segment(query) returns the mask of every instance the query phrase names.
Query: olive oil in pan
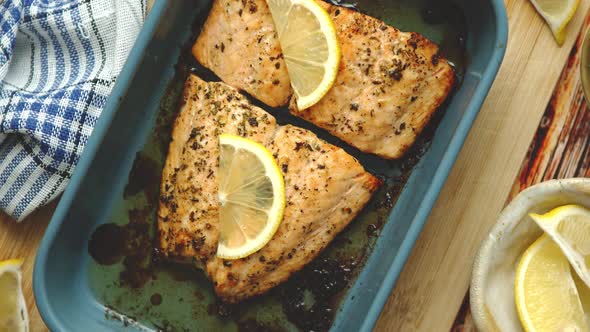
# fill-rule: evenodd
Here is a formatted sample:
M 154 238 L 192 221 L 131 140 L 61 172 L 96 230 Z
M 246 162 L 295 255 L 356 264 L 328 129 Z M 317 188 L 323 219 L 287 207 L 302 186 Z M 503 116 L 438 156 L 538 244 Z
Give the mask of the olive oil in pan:
M 190 50 L 204 20 L 205 16 L 194 23 L 193 34 L 179 60 L 176 73 L 161 103 L 161 108 L 153 131 L 143 150 L 137 155 L 124 195 L 110 218 L 111 224 L 101 226 L 95 230 L 88 249 L 92 258 L 89 269 L 90 284 L 98 299 L 106 306 L 105 318 L 121 320 L 121 326 L 139 324 L 157 331 L 324 331 L 329 329 L 347 290 L 354 282 L 373 246 L 411 171 L 427 148 L 445 107 L 441 109 L 410 152 L 400 161 L 388 161 L 362 153 L 312 125 L 292 116 L 284 109 L 271 109 L 259 103 L 255 103 L 276 116 L 280 124 L 289 123 L 310 129 L 329 142 L 341 147 L 358 159 L 369 171 L 383 179 L 384 184 L 369 204 L 349 226 L 328 247 L 319 257 L 283 284 L 260 297 L 230 306 L 219 303 L 216 299 L 211 284 L 202 272 L 191 267 L 161 261 L 154 247 L 154 238 L 160 178 L 170 140 L 172 124 L 180 106 L 183 83 L 191 71 L 208 80 L 218 80 L 212 73 L 194 62 Z M 465 64 L 465 23 L 460 9 L 446 2 L 430 0 L 360 0 L 353 8 L 379 18 L 400 30 L 419 32 L 441 45 L 443 52 L 454 65 L 460 82 Z

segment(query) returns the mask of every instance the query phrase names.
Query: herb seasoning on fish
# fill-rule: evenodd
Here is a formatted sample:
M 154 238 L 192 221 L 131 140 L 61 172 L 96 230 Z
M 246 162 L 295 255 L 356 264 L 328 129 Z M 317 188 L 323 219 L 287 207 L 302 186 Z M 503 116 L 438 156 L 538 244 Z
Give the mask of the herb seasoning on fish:
M 325 287 L 300 283 L 318 268 L 313 262 L 285 283 L 262 296 L 223 309 L 208 314 L 207 307 L 216 301 L 210 282 L 203 273 L 193 268 L 156 260 L 144 266 L 151 279 L 136 289 L 129 284 L 120 282 L 120 264 L 104 266 L 93 260 L 90 265 L 91 284 L 100 301 L 108 305 L 107 317 L 137 317 L 138 321 L 164 331 L 191 331 L 196 320 L 203 329 L 212 330 L 236 329 L 240 331 L 285 331 L 294 329 L 321 331 L 329 328 L 346 292 L 354 282 L 401 191 L 414 167 L 427 147 L 438 121 L 431 121 L 432 129 L 426 129 L 412 149 L 400 161 L 387 161 L 358 151 L 320 130 L 291 115 L 285 108 L 270 110 L 280 124 L 291 123 L 311 129 L 323 139 L 344 149 L 356 158 L 370 171 L 384 180 L 384 187 L 376 193 L 369 206 L 323 252 L 317 261 L 334 260 L 328 266 L 347 266 L 351 272 L 345 272 L 347 282 L 342 284 L 338 270 L 328 269 L 331 273 L 316 272 L 321 278 L 308 278 L 325 281 L 317 283 L 331 285 L 326 289 L 341 289 L 330 296 L 315 295 Z M 460 84 L 465 56 L 464 43 L 464 20 L 460 8 L 453 5 L 441 12 L 440 6 L 428 6 L 438 1 L 426 0 L 359 0 L 358 10 L 364 13 L 373 14 L 387 23 L 404 31 L 418 31 L 441 45 L 442 54 L 453 63 Z M 120 224 L 126 222 L 128 210 L 144 210 L 144 221 L 155 228 L 156 206 L 147 206 L 140 192 L 150 191 L 148 182 L 157 186 L 170 141 L 171 127 L 180 107 L 187 101 L 181 98 L 185 79 L 189 73 L 197 74 L 207 81 L 220 81 L 219 77 L 195 62 L 190 50 L 208 13 L 207 11 L 195 22 L 193 38 L 189 39 L 176 68 L 176 75 L 165 94 L 154 131 L 142 153 L 157 162 L 155 179 L 141 181 L 122 202 L 124 210 L 113 215 L 112 220 Z M 313 152 L 316 147 L 303 139 L 291 148 L 294 153 Z M 240 41 L 231 37 L 226 40 L 217 40 L 216 43 L 224 42 L 226 59 Z M 163 296 L 163 305 L 143 305 L 155 292 Z M 272 70 L 284 69 L 280 54 L 270 58 Z M 159 194 L 164 202 L 173 200 L 173 195 L 165 194 L 173 189 L 172 184 Z M 297 307 L 297 300 L 287 304 L 286 294 L 292 294 L 294 299 L 303 297 L 304 307 Z M 257 261 L 265 263 L 273 259 L 261 254 Z M 135 166 L 130 178 L 141 178 Z M 243 15 L 248 15 L 249 7 L 237 1 L 244 10 Z M 257 118 L 259 128 L 270 120 Z M 312 317 L 309 324 L 301 323 L 302 317 Z M 306 189 L 295 185 L 292 192 L 298 192 Z M 199 221 L 198 211 L 194 211 L 193 220 Z M 135 319 L 125 318 L 123 324 L 129 324 Z M 273 87 L 282 88 L 282 85 L 272 85 L 272 81 L 264 81 Z M 445 113 L 443 105 L 435 118 Z M 369 116 L 378 114 L 378 108 L 374 108 Z M 254 124 L 245 118 L 245 127 Z M 192 185 L 197 190 L 203 189 L 198 185 Z M 313 305 L 316 298 L 322 303 Z M 361 110 L 364 103 L 357 101 Z M 290 165 L 289 173 L 296 170 Z M 265 106 L 255 101 L 256 106 Z M 257 8 L 258 13 L 265 8 Z M 304 312 L 298 317 L 296 312 Z

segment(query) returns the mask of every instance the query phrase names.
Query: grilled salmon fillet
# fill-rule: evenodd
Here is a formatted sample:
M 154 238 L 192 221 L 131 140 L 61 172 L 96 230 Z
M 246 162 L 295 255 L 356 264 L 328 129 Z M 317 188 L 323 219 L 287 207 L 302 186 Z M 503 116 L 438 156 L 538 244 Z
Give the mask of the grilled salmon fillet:
M 340 68 L 334 85 L 324 98 L 311 108 L 301 111 L 296 108 L 295 97 L 291 98 L 290 112 L 324 129 L 362 151 L 390 159 L 400 158 L 413 143 L 451 91 L 455 78 L 453 69 L 440 53 L 437 45 L 417 33 L 400 31 L 377 19 L 349 9 L 318 1 L 321 6 L 328 11 L 335 25 L 342 52 Z M 241 1 L 215 0 L 213 8 L 193 49 L 193 53 L 199 62 L 212 70 L 226 83 L 243 90 L 270 106 L 284 105 L 285 96 L 292 95 L 288 76 L 269 10 L 264 0 L 247 0 Z M 219 46 L 221 42 L 225 43 L 225 54 Z M 232 51 L 228 53 L 228 44 Z
M 271 115 L 253 105 L 235 89 L 221 82 L 207 83 L 193 75 L 186 82 L 181 112 L 175 122 L 170 146 L 162 177 L 158 223 L 159 249 L 165 257 L 178 261 L 195 264 L 204 270 L 213 282 L 217 294 L 222 300 L 232 303 L 263 293 L 282 282 L 317 256 L 352 220 L 366 204 L 380 184 L 380 180 L 364 170 L 358 161 L 341 149 L 325 142 L 309 131 L 291 125 L 279 126 Z M 243 259 L 228 261 L 215 257 L 218 241 L 219 206 L 217 196 L 217 183 L 219 156 L 218 136 L 223 133 L 238 135 L 251 139 L 265 146 L 272 153 L 283 173 L 286 190 L 286 206 L 282 223 L 270 242 L 259 251 Z
M 290 81 L 270 11 L 265 0 L 215 0 L 209 15 L 192 50 L 194 56 L 202 65 L 210 69 L 225 82 L 234 87 L 247 92 L 271 107 L 281 106 L 287 104 L 292 93 Z
M 301 111 L 297 109 L 294 96 L 290 104 L 290 112 L 324 129 L 362 151 L 378 155 L 387 159 L 396 159 L 401 157 L 413 143 L 451 91 L 455 78 L 454 71 L 447 61 L 442 58 L 437 45 L 417 33 L 407 33 L 388 26 L 384 22 L 350 9 L 338 7 L 320 1 L 321 6 L 328 11 L 335 25 L 341 48 L 342 55 L 340 67 L 334 85 L 318 103 L 307 109 Z

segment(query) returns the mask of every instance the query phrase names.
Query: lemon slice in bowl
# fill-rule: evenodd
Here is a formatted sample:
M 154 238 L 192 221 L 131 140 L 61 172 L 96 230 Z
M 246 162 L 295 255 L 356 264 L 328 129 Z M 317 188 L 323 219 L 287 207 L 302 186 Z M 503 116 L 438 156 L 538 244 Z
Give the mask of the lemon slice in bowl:
M 245 257 L 257 251 L 269 242 L 277 230 L 282 220 L 286 201 L 283 175 L 271 153 L 263 146 L 251 140 L 232 135 L 222 134 L 220 138 L 219 188 L 218 195 L 220 206 L 220 236 L 217 253 L 218 257 L 226 259 L 237 259 Z
M 590 210 L 581 206 L 575 205 L 566 205 L 554 209 L 544 215 L 530 214 L 531 218 L 556 242 L 563 252 L 580 278 L 590 287 Z
M 22 260 L 18 259 L 13 259 L 0 262 L 0 331 L 10 331 L 19 332 L 28 331 L 28 317 L 26 305 L 23 294 L 22 287 L 22 271 L 21 273 Z
M 515 298 L 518 315 L 525 331 L 529 332 L 546 331 L 588 331 L 588 327 L 577 289 L 570 268 L 569 262 L 557 244 L 548 235 L 543 235 L 526 250 L 521 259 L 516 272 L 515 283 Z
M 303 110 L 312 106 L 316 103 L 327 93 L 334 83 L 338 71 L 341 55 L 334 25 L 328 13 L 318 4 L 313 0 L 267 0 L 275 25 L 291 82 L 295 93 L 298 110 Z
M 579 0 L 531 0 L 532 3 L 537 10 L 548 24 L 558 44 L 562 45 L 565 39 L 566 33 L 566 26 L 572 18 L 579 4 Z

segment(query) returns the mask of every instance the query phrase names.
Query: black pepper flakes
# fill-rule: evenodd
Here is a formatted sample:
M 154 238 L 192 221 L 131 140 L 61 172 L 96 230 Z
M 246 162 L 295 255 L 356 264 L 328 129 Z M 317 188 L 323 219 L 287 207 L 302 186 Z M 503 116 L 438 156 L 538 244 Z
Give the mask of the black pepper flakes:
M 436 66 L 437 65 L 438 65 L 439 60 L 441 56 L 439 52 L 438 52 L 434 55 L 433 56 L 431 60 L 431 63 Z
M 288 171 L 288 164 L 282 164 L 281 168 L 283 172 L 283 173 L 287 173 Z
M 190 139 L 192 139 L 196 138 L 196 137 L 199 133 L 199 129 L 197 128 L 193 128 L 191 131 L 189 138 Z
M 205 238 L 204 236 L 192 240 L 191 242 L 192 246 L 195 250 L 198 250 L 205 242 Z
M 250 126 L 254 127 L 258 127 L 258 122 L 256 118 L 252 117 L 248 119 L 248 124 L 249 122 Z
M 350 105 L 350 109 L 354 111 L 357 111 L 359 108 L 359 104 L 357 103 L 351 103 Z
M 249 10 L 251 14 L 252 13 L 256 13 L 257 9 L 257 5 L 255 3 L 251 3 L 250 6 Z
M 403 75 L 401 70 L 399 69 L 401 68 L 392 68 L 394 69 L 390 69 L 388 73 L 390 77 L 397 81 L 400 81 Z

